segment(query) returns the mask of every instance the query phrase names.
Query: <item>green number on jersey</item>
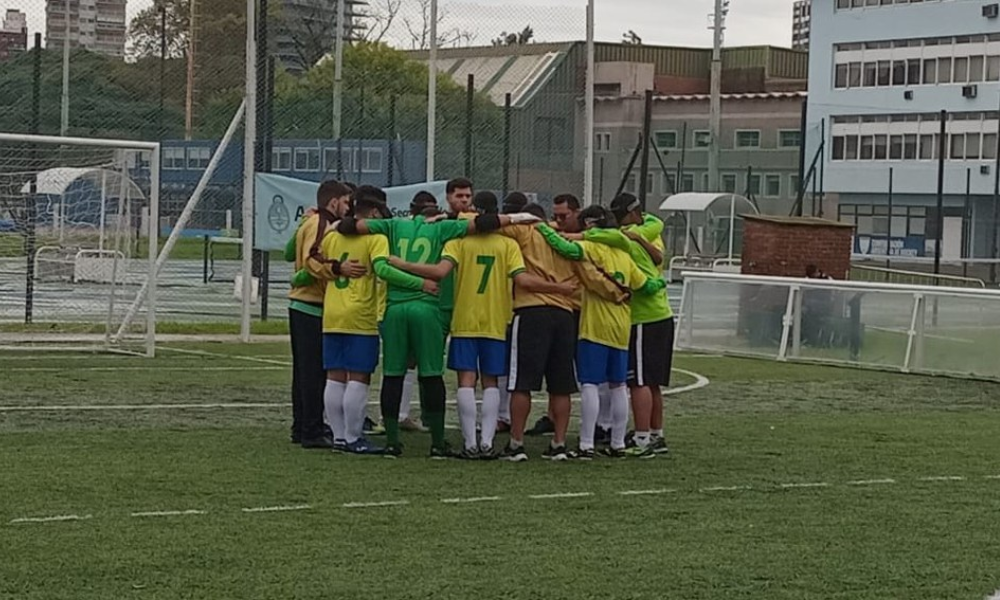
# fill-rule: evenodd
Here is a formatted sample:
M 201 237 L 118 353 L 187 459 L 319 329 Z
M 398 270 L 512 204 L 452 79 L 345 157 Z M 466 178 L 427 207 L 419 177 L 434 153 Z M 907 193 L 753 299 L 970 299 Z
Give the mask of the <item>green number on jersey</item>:
M 623 285 L 625 284 L 625 275 L 621 272 L 617 271 L 613 274 L 613 278 L 617 281 Z
M 426 238 L 418 238 L 413 240 L 412 251 L 415 256 L 410 255 L 410 240 L 405 238 L 399 240 L 398 244 L 399 248 L 399 256 L 404 260 L 421 264 L 426 264 L 430 258 L 432 250 L 431 242 Z
M 335 279 L 334 284 L 337 289 L 345 289 L 349 287 L 350 283 L 349 278 L 341 276 Z M 348 261 L 349 257 L 348 253 L 345 252 L 339 260 L 342 266 Z
M 484 269 L 478 289 L 476 294 L 484 294 L 487 288 L 488 282 L 495 263 L 495 257 L 480 255 L 476 259 L 477 264 L 484 266 Z

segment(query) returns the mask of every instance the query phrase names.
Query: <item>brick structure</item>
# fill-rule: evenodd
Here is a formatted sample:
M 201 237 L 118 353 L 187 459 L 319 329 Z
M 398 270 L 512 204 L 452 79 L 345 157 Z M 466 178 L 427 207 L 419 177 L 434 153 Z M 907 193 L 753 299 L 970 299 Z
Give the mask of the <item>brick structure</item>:
M 853 226 L 823 219 L 807 217 L 791 217 L 746 215 L 744 219 L 742 274 L 789 277 L 805 277 L 807 266 L 814 265 L 835 279 L 842 280 L 849 277 L 852 246 Z

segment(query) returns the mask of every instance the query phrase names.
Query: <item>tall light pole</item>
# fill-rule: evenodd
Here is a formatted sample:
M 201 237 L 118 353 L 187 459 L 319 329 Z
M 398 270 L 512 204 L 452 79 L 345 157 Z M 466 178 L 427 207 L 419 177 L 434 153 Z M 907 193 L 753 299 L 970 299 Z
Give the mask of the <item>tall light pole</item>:
M 584 174 L 584 204 L 588 206 L 594 203 L 594 161 L 595 115 L 595 40 L 595 13 L 594 0 L 588 0 L 586 12 L 586 60 L 585 121 L 585 134 L 584 147 L 585 151 Z
M 62 88 L 61 109 L 61 120 L 60 135 L 64 137 L 67 135 L 69 124 L 69 105 L 70 97 L 69 84 L 71 21 L 71 13 L 70 0 L 65 0 L 65 8 L 64 35 L 63 52 Z
M 430 38 L 428 68 L 429 73 L 428 88 L 427 142 L 426 177 L 427 182 L 433 181 L 435 176 L 436 126 L 436 118 L 437 100 L 436 96 L 437 88 L 437 58 L 438 34 L 437 30 L 438 12 L 438 0 L 430 0 L 430 15 L 429 34 Z
M 335 45 L 335 57 L 333 95 L 333 127 L 332 134 L 334 140 L 340 140 L 342 136 L 342 106 L 343 98 L 342 94 L 343 84 L 343 61 L 345 34 L 344 28 L 346 0 L 336 0 L 337 4 Z
M 190 0 L 189 31 L 186 82 L 185 113 L 185 140 L 191 140 L 193 135 L 194 103 L 195 65 L 196 58 L 197 18 L 197 0 Z
M 729 4 L 728 0 L 715 0 L 715 7 L 713 17 L 713 47 L 711 67 L 710 96 L 710 139 L 708 163 L 709 185 L 709 191 L 721 191 L 719 184 L 721 121 L 722 58 L 722 48 L 726 14 Z

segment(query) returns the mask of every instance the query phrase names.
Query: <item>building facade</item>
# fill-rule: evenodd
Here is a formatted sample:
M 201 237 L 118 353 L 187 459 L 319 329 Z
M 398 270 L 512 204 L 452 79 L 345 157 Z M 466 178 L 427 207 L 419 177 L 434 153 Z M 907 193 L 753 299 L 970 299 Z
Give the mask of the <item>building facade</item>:
M 28 46 L 27 21 L 25 13 L 14 9 L 8 9 L 2 23 L 2 27 L 0 27 L 0 61 L 6 60 L 17 54 L 26 50 Z
M 274 42 L 277 60 L 291 73 L 303 73 L 334 49 L 337 32 L 338 3 L 328 0 L 280 0 L 280 13 L 275 20 Z M 359 7 L 365 4 L 364 0 L 346 0 L 345 9 L 345 39 L 350 40 L 356 26 Z
M 812 12 L 807 147 L 807 157 L 815 157 L 825 136 L 822 158 L 826 214 L 857 225 L 856 251 L 862 254 L 920 256 L 935 255 L 939 216 L 943 222 L 941 251 L 944 259 L 991 256 L 995 226 L 993 191 L 995 182 L 1000 91 L 1000 25 L 994 5 L 960 0 L 939 0 L 891 4 L 859 0 L 838 0 L 816 4 Z M 943 215 L 937 212 L 938 156 L 945 158 Z M 941 111 L 945 111 L 945 137 L 941 139 Z
M 809 50 L 812 0 L 796 0 L 793 5 L 792 44 L 792 48 L 802 50 Z
M 46 0 L 46 48 L 61 48 L 65 39 L 66 19 L 69 19 L 70 46 L 117 57 L 124 57 L 127 28 L 126 6 L 128 0 L 69 0 L 69 14 L 67 15 L 67 2 L 63 0 Z

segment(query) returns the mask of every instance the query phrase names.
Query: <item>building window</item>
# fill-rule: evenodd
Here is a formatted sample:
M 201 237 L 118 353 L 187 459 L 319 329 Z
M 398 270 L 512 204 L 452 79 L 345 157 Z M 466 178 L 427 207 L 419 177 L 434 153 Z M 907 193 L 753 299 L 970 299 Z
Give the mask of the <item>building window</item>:
M 169 147 L 163 149 L 163 157 L 162 161 L 164 170 L 181 170 L 185 168 L 186 164 L 185 148 Z
M 353 172 L 353 149 L 340 149 L 338 153 L 338 148 L 324 148 L 324 159 L 323 168 L 324 172 L 329 174 L 346 173 Z M 340 158 L 340 163 L 338 166 L 338 155 Z
M 834 87 L 840 89 L 847 88 L 848 84 L 849 68 L 848 64 L 837 64 L 836 67 L 835 74 Z
M 735 174 L 723 174 L 721 177 L 722 191 L 726 193 L 736 193 L 737 177 Z
M 211 149 L 207 147 L 192 147 L 187 149 L 187 168 L 191 170 L 204 170 L 209 164 L 211 157 Z
M 735 134 L 735 144 L 736 148 L 760 148 L 761 131 L 757 130 L 738 130 Z
M 276 171 L 289 171 L 291 167 L 292 152 L 290 148 L 281 147 L 277 147 L 272 149 L 272 168 Z
M 747 195 L 757 196 L 761 195 L 762 176 L 758 174 L 750 174 L 747 179 Z
M 857 160 L 859 156 L 859 136 L 855 135 L 849 135 L 845 137 L 845 160 Z
M 383 169 L 383 150 L 380 148 L 364 148 L 361 153 L 360 165 L 362 173 L 381 173 Z
M 633 194 L 638 194 L 638 182 L 637 175 L 633 173 L 629 175 L 627 181 L 623 191 Z
M 907 134 L 903 136 L 903 160 L 915 160 L 917 157 L 917 134 Z
M 798 148 L 801 144 L 800 130 L 780 130 L 778 136 L 778 144 L 779 148 Z
M 984 133 L 982 139 L 982 159 L 996 159 L 997 145 L 997 133 Z
M 889 160 L 902 160 L 903 156 L 903 135 L 891 135 L 889 141 Z
M 695 179 L 694 174 L 686 173 L 682 175 L 681 182 L 681 192 L 694 192 L 694 183 Z
M 874 157 L 874 137 L 869 135 L 860 136 L 860 160 L 872 160 Z
M 693 147 L 698 148 L 706 148 L 710 146 L 711 140 L 711 135 L 709 131 L 705 130 L 697 130 L 693 132 Z
M 789 176 L 789 189 L 790 195 L 797 197 L 799 192 L 800 180 L 798 174 L 793 174 Z
M 595 135 L 595 152 L 605 153 L 610 151 L 611 145 L 611 132 L 597 132 Z
M 660 150 L 678 148 L 678 137 L 676 131 L 658 131 L 654 133 L 655 146 Z
M 781 197 L 781 175 L 769 175 L 771 174 L 765 176 L 765 186 L 764 195 L 768 197 Z
M 295 150 L 295 171 L 306 172 L 315 172 L 319 171 L 320 165 L 320 150 L 317 148 L 299 148 Z
M 668 173 L 664 175 L 663 182 L 663 189 L 665 195 L 670 195 L 678 193 L 676 186 L 675 175 Z

